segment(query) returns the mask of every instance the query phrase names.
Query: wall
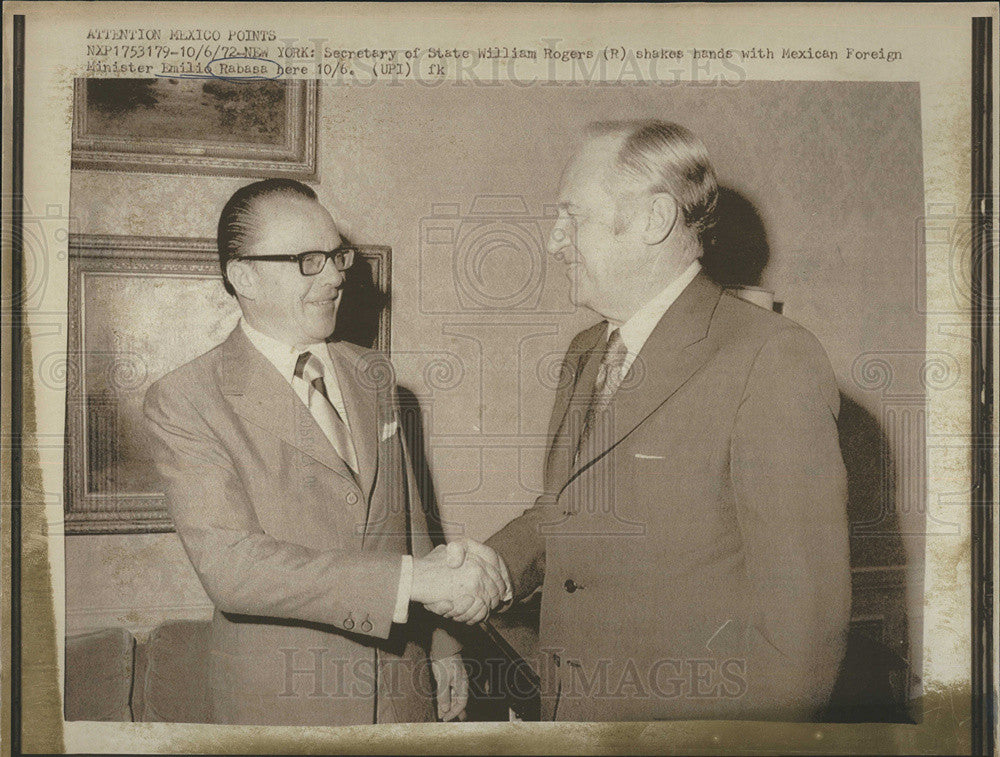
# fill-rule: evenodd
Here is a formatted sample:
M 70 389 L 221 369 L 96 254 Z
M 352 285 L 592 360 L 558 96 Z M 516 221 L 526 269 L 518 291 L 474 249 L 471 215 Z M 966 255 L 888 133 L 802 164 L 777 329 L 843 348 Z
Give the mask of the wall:
M 351 240 L 392 246 L 392 347 L 400 381 L 416 395 L 425 414 L 426 445 L 437 499 L 449 532 L 485 538 L 528 505 L 539 487 L 542 438 L 552 403 L 552 366 L 574 333 L 595 319 L 568 304 L 568 281 L 540 249 L 548 211 L 574 135 L 589 120 L 656 116 L 686 124 L 706 141 L 725 191 L 726 218 L 720 246 L 739 259 L 721 274 L 775 291 L 787 314 L 814 332 L 829 354 L 845 398 L 840 433 L 851 478 L 852 558 L 861 575 L 897 575 L 883 567 L 908 565 L 909 636 L 915 640 L 922 603 L 923 458 L 924 322 L 916 307 L 922 293 L 922 252 L 916 231 L 923 207 L 919 91 L 913 83 L 746 83 L 738 87 L 430 87 L 426 86 L 326 87 L 320 93 L 318 193 Z M 174 534 L 143 536 L 68 536 L 67 549 L 67 632 L 117 623 L 142 631 L 165 617 L 205 615 L 210 608 Z M 71 205 L 78 232 L 211 237 L 223 202 L 245 179 L 73 171 Z

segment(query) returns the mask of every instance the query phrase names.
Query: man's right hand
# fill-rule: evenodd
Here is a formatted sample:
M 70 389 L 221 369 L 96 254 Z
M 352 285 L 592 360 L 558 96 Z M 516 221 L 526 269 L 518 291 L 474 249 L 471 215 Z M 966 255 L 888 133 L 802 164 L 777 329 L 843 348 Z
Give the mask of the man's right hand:
M 459 542 L 454 542 L 448 545 L 441 545 L 423 558 L 415 558 L 413 562 L 413 580 L 411 590 L 411 600 L 422 603 L 431 610 L 470 624 L 479 622 L 487 617 L 490 611 L 497 606 L 508 592 L 508 582 L 492 560 L 484 560 Z
M 445 554 L 452 567 L 458 567 L 469 561 L 481 563 L 495 580 L 499 579 L 502 585 L 499 601 L 488 606 L 484 614 L 480 603 L 470 596 L 461 597 L 458 601 L 447 599 L 425 605 L 428 610 L 463 623 L 473 624 L 484 620 L 497 605 L 512 600 L 512 585 L 506 565 L 496 552 L 482 543 L 469 539 L 461 539 L 447 543 Z

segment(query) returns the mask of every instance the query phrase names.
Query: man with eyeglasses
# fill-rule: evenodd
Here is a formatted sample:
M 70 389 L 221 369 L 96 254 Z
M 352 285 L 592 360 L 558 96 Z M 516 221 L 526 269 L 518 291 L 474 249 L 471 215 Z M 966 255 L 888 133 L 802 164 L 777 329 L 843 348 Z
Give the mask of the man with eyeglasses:
M 308 186 L 292 180 L 268 179 L 238 189 L 223 209 L 217 230 L 223 285 L 238 301 L 243 317 L 224 343 L 157 381 L 147 392 L 144 410 L 151 431 L 152 453 L 165 487 L 169 509 L 184 547 L 215 609 L 212 622 L 209 677 L 214 722 L 268 725 L 341 725 L 434 720 L 435 691 L 439 718 L 463 718 L 468 685 L 457 642 L 421 604 L 447 601 L 476 606 L 482 615 L 499 602 L 507 584 L 486 561 L 433 545 L 397 419 L 394 387 L 378 354 L 347 343 L 327 341 L 334 331 L 346 274 L 357 253 L 344 244 L 333 219 Z

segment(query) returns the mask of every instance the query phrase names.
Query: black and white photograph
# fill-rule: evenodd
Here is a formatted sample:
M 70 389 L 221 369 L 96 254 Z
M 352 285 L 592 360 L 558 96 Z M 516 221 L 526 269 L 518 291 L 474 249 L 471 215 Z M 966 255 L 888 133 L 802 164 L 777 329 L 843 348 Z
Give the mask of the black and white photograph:
M 234 728 L 230 752 L 323 749 L 324 727 L 436 724 L 442 737 L 412 751 L 598 750 L 578 729 L 652 724 L 643 750 L 733 753 L 754 727 L 757 752 L 976 752 L 987 741 L 975 691 L 994 664 L 976 617 L 993 616 L 975 586 L 992 587 L 989 477 L 996 437 L 970 458 L 969 423 L 988 423 L 989 365 L 975 357 L 994 337 L 982 324 L 984 255 L 995 245 L 984 204 L 969 203 L 969 176 L 948 174 L 954 152 L 968 173 L 971 129 L 974 185 L 990 186 L 975 164 L 996 125 L 975 115 L 993 97 L 976 51 L 995 55 L 991 18 L 979 19 L 979 44 L 964 49 L 963 113 L 951 113 L 952 85 L 896 73 L 925 27 L 897 51 L 832 43 L 717 44 L 726 35 L 693 23 L 661 45 L 598 28 L 566 6 L 559 35 L 528 8 L 518 44 L 493 44 L 480 9 L 445 6 L 438 35 L 427 7 L 415 43 L 373 33 L 389 6 L 289 11 L 313 36 L 284 31 L 274 6 L 255 21 L 86 23 L 87 68 L 64 81 L 66 202 L 21 207 L 20 323 L 35 325 L 17 338 L 32 388 L 17 395 L 46 409 L 36 431 L 41 521 L 24 508 L 16 532 L 47 528 L 56 668 L 54 697 L 67 751 L 120 751 L 142 723 L 165 729 L 145 750 L 205 751 L 198 726 Z M 649 18 L 665 36 L 681 6 L 625 7 L 623 19 Z M 974 26 L 968 14 L 943 36 L 968 45 Z M 179 48 L 211 62 L 169 67 Z M 123 62 L 124 49 L 147 48 L 143 66 Z
M 218 223 L 216 243 L 165 251 L 170 242 L 129 246 L 113 233 L 122 174 L 94 173 L 73 175 L 71 198 L 88 224 L 70 244 L 82 391 L 68 396 L 70 479 L 83 479 L 67 499 L 67 511 L 91 533 L 110 518 L 144 517 L 141 503 L 157 496 L 180 545 L 156 596 L 121 597 L 150 620 L 203 588 L 213 609 L 206 620 L 167 618 L 147 630 L 144 713 L 256 725 L 311 725 L 401 721 L 376 705 L 399 696 L 406 717 L 432 717 L 431 697 L 392 691 L 348 692 L 420 638 L 482 623 L 488 630 L 475 640 L 483 674 L 499 671 L 508 644 L 538 677 L 538 716 L 580 721 L 680 719 L 901 720 L 919 687 L 923 552 L 921 408 L 928 387 L 957 379 L 958 366 L 941 357 L 933 374 L 922 373 L 924 320 L 912 311 L 922 269 L 914 222 L 921 209 L 919 90 L 907 84 L 752 82 L 734 90 L 657 92 L 637 103 L 630 91 L 426 91 L 414 85 L 358 91 L 320 86 L 319 177 L 315 187 L 286 178 L 203 181 L 205 225 Z M 392 249 L 394 287 L 372 319 L 406 308 L 392 345 L 359 344 L 333 337 L 339 319 L 352 317 L 346 295 L 355 241 Z M 137 630 L 119 624 L 68 636 L 69 713 L 96 696 L 104 708 L 112 702 L 88 681 L 94 662 Z M 74 535 L 67 554 L 67 621 L 93 616 L 99 554 Z M 312 410 L 294 390 L 312 360 L 311 343 L 332 354 L 332 369 L 340 413 Z M 166 179 L 130 176 L 131 207 L 163 204 Z M 403 116 L 417 109 L 432 133 L 448 128 L 451 139 L 434 150 Z M 387 436 L 403 419 L 401 390 L 419 422 Z M 312 665 L 344 672 L 344 681 L 312 679 Z M 383 372 L 392 361 L 401 375 L 399 391 Z M 398 554 L 423 539 L 402 570 Z M 512 692 L 509 710 L 533 709 Z M 109 235 L 103 246 L 86 241 L 90 231 Z M 404 491 L 386 491 L 377 480 L 394 480 Z

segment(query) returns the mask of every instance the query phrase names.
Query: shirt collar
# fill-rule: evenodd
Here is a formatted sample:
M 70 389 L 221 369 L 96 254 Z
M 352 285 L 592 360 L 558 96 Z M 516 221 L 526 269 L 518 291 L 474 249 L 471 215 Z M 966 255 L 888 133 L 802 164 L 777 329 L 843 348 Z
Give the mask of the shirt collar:
M 299 355 L 306 350 L 310 351 L 320 359 L 328 371 L 330 361 L 328 347 L 324 342 L 318 342 L 298 348 L 278 340 L 252 327 L 245 318 L 240 318 L 240 326 L 252 345 L 270 361 L 287 381 L 291 381 L 294 376 L 295 365 Z
M 659 293 L 645 304 L 625 322 L 618 327 L 623 341 L 630 355 L 637 355 L 641 350 L 653 330 L 684 289 L 692 282 L 701 269 L 700 261 L 695 260 L 675 279 Z M 616 327 L 609 322 L 608 329 L 608 337 Z

